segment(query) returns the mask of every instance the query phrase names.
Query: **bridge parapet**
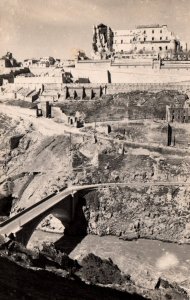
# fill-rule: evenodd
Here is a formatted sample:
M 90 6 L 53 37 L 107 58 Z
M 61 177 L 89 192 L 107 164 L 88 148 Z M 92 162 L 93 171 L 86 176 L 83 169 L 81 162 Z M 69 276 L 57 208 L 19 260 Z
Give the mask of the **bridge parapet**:
M 110 188 L 116 186 L 142 187 L 149 186 L 156 186 L 177 185 L 175 186 L 184 185 L 189 185 L 189 183 L 179 182 L 148 182 L 144 183 L 140 182 L 128 182 L 118 183 L 114 182 L 112 183 L 106 183 L 86 185 L 77 186 L 73 186 L 66 189 L 58 194 L 47 197 L 44 201 L 37 203 L 34 205 L 19 213 L 8 220 L 0 224 L 0 234 L 9 235 L 12 233 L 17 235 L 15 237 L 26 244 L 26 243 L 35 229 L 42 219 L 49 214 L 57 209 L 56 213 L 58 214 L 58 209 L 61 213 L 61 209 L 64 212 L 63 215 L 64 222 L 72 222 L 75 218 L 75 214 L 78 203 L 78 199 L 77 194 L 80 191 L 89 191 L 94 189 L 103 188 Z

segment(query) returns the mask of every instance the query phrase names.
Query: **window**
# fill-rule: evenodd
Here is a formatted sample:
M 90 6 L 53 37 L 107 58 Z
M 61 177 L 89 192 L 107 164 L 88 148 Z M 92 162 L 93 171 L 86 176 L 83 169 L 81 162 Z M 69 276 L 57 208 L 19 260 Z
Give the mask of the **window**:
M 144 34 L 146 34 L 146 30 L 144 30 Z
M 123 44 L 123 40 L 121 40 L 121 44 Z
M 160 40 L 162 40 L 162 37 L 160 37 Z
M 168 49 L 167 45 L 166 47 L 165 47 L 167 51 Z
M 154 47 L 152 47 L 152 50 L 154 50 Z
M 154 30 L 152 30 L 153 35 L 154 34 Z
M 162 47 L 159 47 L 159 50 L 162 51 Z
M 144 38 L 144 41 L 146 41 L 146 38 Z
M 166 40 L 168 40 L 168 36 L 166 36 Z
M 152 41 L 154 41 L 154 37 L 152 37 Z
M 160 33 L 162 33 L 162 30 L 160 30 Z

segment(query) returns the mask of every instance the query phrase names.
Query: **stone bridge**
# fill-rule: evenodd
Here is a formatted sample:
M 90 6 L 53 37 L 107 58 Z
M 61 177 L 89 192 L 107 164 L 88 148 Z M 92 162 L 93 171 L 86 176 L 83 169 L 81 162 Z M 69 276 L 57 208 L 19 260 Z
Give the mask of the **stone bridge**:
M 42 220 L 51 213 L 57 218 L 65 225 L 69 224 L 75 219 L 75 215 L 76 209 L 78 205 L 78 191 L 85 191 L 87 192 L 100 186 L 103 186 L 100 184 L 94 185 L 73 186 L 62 190 L 58 193 L 54 193 L 50 195 L 8 219 L 0 224 L 0 235 L 8 236 L 12 234 L 14 235 L 16 240 L 26 245 L 35 229 Z
M 52 194 L 27 208 L 5 221 L 0 224 L 0 235 L 8 236 L 12 234 L 14 235 L 16 240 L 26 245 L 28 242 L 32 234 L 38 225 L 45 217 L 51 213 L 56 217 L 61 220 L 64 225 L 67 225 L 73 222 L 77 211 L 80 206 L 78 206 L 78 193 L 81 191 L 85 192 L 85 193 L 98 188 L 109 188 L 114 186 L 118 186 L 140 187 L 149 186 L 182 185 L 186 185 L 186 183 L 172 182 L 149 182 L 143 183 L 132 182 L 128 183 L 107 183 L 76 186 L 72 186 L 65 189 L 56 194 L 57 193 Z

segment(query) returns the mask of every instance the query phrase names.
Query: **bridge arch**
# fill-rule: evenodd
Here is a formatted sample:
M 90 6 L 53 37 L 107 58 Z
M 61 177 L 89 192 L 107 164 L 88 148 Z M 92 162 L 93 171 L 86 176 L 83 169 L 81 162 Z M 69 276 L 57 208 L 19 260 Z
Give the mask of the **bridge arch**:
M 110 184 L 92 184 L 90 185 L 72 186 L 65 189 L 61 189 L 58 194 L 54 193 L 50 195 L 8 219 L 0 224 L 0 235 L 7 235 L 5 236 L 13 235 L 17 241 L 22 242 L 26 246 L 31 236 L 35 229 L 42 220 L 49 214 L 53 212 L 56 216 L 61 219 L 66 226 L 66 231 L 69 230 L 72 232 L 74 223 L 73 221 L 77 219 L 75 214 L 77 213 L 78 220 L 77 221 L 80 229 L 81 225 L 80 222 L 83 216 L 83 226 L 82 230 L 84 234 L 87 230 L 87 225 L 85 221 L 84 213 L 82 217 L 83 210 L 80 208 L 85 204 L 80 200 L 78 203 L 78 198 L 77 193 L 85 194 L 92 190 L 96 189 L 100 187 L 109 187 Z
M 20 242 L 27 247 L 31 247 L 30 240 L 35 231 L 38 226 L 48 215 L 52 214 L 56 218 L 61 221 L 61 222 L 65 228 L 62 239 L 66 235 L 75 235 L 79 233 L 83 236 L 85 236 L 87 232 L 87 222 L 84 215 L 82 208 L 85 204 L 83 196 L 79 197 L 80 192 L 76 192 L 73 196 L 71 195 L 65 198 L 56 205 L 42 214 L 38 216 L 31 221 L 26 224 L 17 231 L 15 235 L 15 239 Z

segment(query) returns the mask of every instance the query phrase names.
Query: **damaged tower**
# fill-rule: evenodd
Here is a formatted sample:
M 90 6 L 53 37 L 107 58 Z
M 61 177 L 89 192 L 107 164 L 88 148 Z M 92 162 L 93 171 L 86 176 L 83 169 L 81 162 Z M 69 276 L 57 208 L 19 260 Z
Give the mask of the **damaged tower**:
M 111 57 L 113 50 L 113 33 L 110 27 L 107 26 L 103 24 L 99 24 L 99 25 L 93 27 L 93 41 L 92 45 L 93 51 L 93 58 L 100 59 L 106 59 L 110 57 Z

